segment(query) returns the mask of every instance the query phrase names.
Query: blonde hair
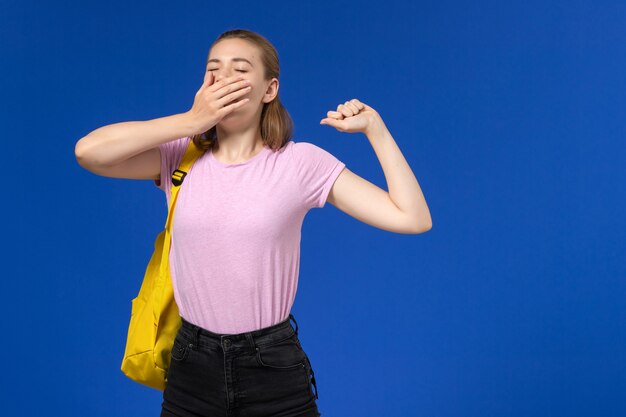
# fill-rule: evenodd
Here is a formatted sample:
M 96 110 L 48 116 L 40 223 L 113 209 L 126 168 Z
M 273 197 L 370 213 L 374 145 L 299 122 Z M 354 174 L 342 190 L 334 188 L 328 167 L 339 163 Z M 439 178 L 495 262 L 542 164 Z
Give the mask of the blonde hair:
M 291 139 L 293 131 L 293 121 L 277 95 L 271 102 L 264 104 L 261 114 L 260 125 L 263 142 L 273 150 L 279 149 Z M 255 32 L 243 29 L 234 29 L 223 32 L 213 43 L 209 50 L 220 41 L 225 39 L 236 38 L 247 40 L 259 48 L 261 61 L 264 69 L 264 80 L 269 80 L 274 77 L 279 79 L 279 61 L 277 51 L 265 37 Z M 205 132 L 191 137 L 196 146 L 205 151 L 213 149 L 217 150 L 219 146 L 216 126 Z

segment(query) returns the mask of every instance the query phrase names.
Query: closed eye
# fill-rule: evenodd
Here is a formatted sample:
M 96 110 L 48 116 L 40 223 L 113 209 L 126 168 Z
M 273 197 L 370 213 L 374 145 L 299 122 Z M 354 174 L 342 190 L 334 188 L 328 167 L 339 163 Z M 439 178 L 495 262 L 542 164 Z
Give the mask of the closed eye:
M 238 72 L 246 73 L 248 71 L 239 70 L 235 70 Z M 210 70 L 206 70 L 209 71 L 215 71 L 215 69 L 208 69 Z

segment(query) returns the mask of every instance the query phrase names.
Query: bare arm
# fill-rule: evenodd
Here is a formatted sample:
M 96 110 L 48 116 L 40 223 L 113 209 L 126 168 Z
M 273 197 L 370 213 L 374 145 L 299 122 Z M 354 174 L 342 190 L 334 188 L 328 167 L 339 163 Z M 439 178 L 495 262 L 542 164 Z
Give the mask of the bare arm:
M 203 84 L 197 92 L 192 107 L 189 111 L 164 117 L 143 121 L 131 121 L 117 123 L 98 128 L 82 138 L 75 144 L 75 155 L 80 166 L 98 175 L 121 178 L 140 179 L 158 179 L 160 174 L 160 145 L 181 138 L 205 132 L 217 124 L 220 120 L 231 112 L 246 104 L 248 99 L 237 100 L 249 91 L 241 75 L 230 77 L 215 81 L 211 73 L 207 71 Z
M 117 165 L 137 155 L 170 141 L 195 134 L 195 123 L 187 112 L 144 121 L 131 121 L 116 123 L 98 128 L 79 140 L 75 146 L 75 155 L 80 165 L 84 167 L 104 167 Z
M 379 114 L 372 108 L 356 99 L 338 105 L 338 111 L 328 111 L 328 118 L 322 119 L 321 123 L 330 125 L 343 132 L 363 132 L 371 143 L 382 167 L 389 188 L 388 192 L 347 169 L 345 169 L 339 174 L 328 195 L 328 201 L 336 207 L 359 220 L 384 230 L 400 233 L 423 233 L 432 229 L 432 219 L 422 191 L 410 167 Z

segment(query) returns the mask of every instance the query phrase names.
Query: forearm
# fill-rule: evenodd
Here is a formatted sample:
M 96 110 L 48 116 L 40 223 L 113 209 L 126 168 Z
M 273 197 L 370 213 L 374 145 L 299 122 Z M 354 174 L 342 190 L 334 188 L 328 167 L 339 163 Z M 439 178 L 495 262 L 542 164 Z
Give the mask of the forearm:
M 144 121 L 131 121 L 112 124 L 98 128 L 79 140 L 75 146 L 75 153 L 78 160 L 85 164 L 108 166 L 120 163 L 144 151 L 173 140 L 195 134 L 193 121 L 186 112 Z
M 429 210 L 420 186 L 410 167 L 380 116 L 375 116 L 372 128 L 365 133 L 375 152 L 383 170 L 387 184 L 389 197 L 402 212 L 415 219 L 418 224 L 428 228 L 432 227 L 432 221 Z

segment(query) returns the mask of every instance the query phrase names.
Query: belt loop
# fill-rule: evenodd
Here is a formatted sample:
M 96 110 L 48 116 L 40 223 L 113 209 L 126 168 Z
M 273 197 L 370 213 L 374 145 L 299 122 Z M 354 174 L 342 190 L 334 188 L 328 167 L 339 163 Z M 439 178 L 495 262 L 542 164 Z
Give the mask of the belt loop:
M 254 353 L 256 353 L 257 349 L 253 338 L 251 334 L 251 332 L 246 332 L 245 335 L 246 339 L 247 339 L 249 344 L 252 348 Z
M 194 325 L 193 332 L 193 346 L 198 346 L 199 340 L 200 327 L 196 325 Z
M 296 321 L 294 316 L 290 312 L 289 317 L 290 319 L 294 321 L 296 327 L 295 330 L 295 334 L 298 335 L 298 326 L 297 321 Z

